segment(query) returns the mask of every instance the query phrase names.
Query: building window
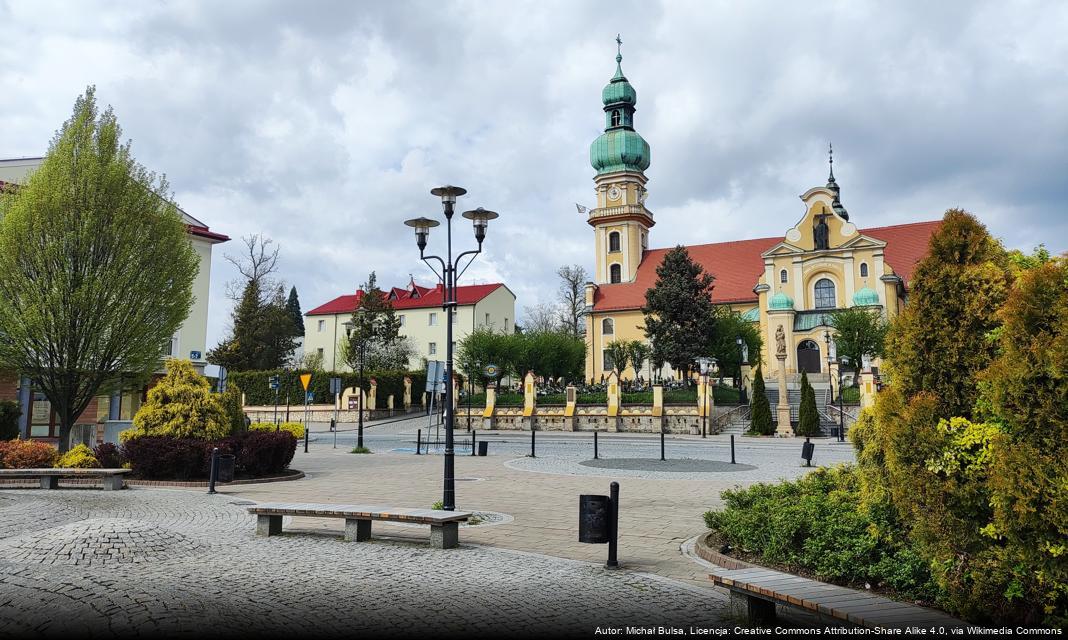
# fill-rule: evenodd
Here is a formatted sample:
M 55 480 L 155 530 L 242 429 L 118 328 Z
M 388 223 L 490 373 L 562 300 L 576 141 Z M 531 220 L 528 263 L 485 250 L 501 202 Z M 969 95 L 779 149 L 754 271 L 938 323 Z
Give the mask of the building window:
M 435 342 L 430 342 L 428 347 L 428 351 L 429 355 L 436 355 L 437 351 L 437 346 Z
M 399 314 L 401 315 L 398 315 L 399 322 L 399 326 L 404 327 L 405 325 L 405 315 L 403 314 Z
M 489 326 L 491 321 L 490 319 L 490 315 L 491 314 L 487 313 L 485 315 L 485 320 L 484 324 L 487 326 Z
M 317 329 L 318 332 L 323 332 L 325 327 L 325 320 L 318 320 Z
M 865 263 L 861 263 L 860 268 L 860 276 L 864 278 L 868 277 L 868 265 Z
M 452 319 L 452 324 L 456 325 L 458 322 L 458 315 L 459 314 L 454 311 L 451 315 Z
M 605 371 L 610 371 L 615 368 L 615 364 L 610 355 L 608 350 L 604 350 L 602 354 L 603 361 L 603 365 L 602 369 Z
M 506 316 L 503 320 L 503 328 L 506 333 L 507 333 L 509 329 L 508 328 L 509 321 L 507 317 Z
M 611 318 L 607 318 L 602 321 L 602 335 L 614 335 L 614 322 Z
M 324 348 L 317 348 L 316 352 L 318 357 L 320 358 L 320 359 L 324 357 Z
M 610 267 L 610 283 L 621 283 L 621 266 L 618 264 L 612 264 Z
M 620 125 L 621 119 L 620 111 L 618 109 L 612 111 L 611 118 L 611 126 L 615 127 Z
M 815 309 L 830 309 L 836 307 L 835 284 L 827 278 L 823 278 L 815 283 Z
M 783 283 L 787 283 L 788 279 L 788 275 L 787 270 L 784 269 L 780 271 L 780 282 Z
M 430 313 L 428 317 L 428 322 L 429 326 L 437 326 L 437 313 Z
M 621 233 L 614 231 L 609 234 L 609 252 L 619 252 L 621 244 L 620 241 L 620 234 Z

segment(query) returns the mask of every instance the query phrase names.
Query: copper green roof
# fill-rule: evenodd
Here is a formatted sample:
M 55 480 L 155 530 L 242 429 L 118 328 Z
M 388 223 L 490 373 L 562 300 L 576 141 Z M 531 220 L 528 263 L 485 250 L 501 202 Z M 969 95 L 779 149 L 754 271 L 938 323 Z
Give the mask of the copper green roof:
M 779 291 L 769 300 L 769 310 L 785 310 L 794 308 L 794 301 L 787 295 L 781 291 Z
M 636 105 L 636 91 L 623 74 L 621 68 L 622 55 L 617 55 L 617 70 L 615 75 L 605 87 L 602 91 L 602 102 L 606 107 L 618 104 Z
M 616 73 L 602 92 L 606 123 L 605 132 L 591 144 L 590 153 L 591 165 L 601 174 L 625 171 L 642 172 L 650 166 L 651 157 L 650 146 L 633 128 L 633 118 L 637 96 L 635 90 L 623 74 L 621 67 L 622 56 L 618 52 L 616 57 L 617 65 Z
M 879 304 L 879 298 L 877 292 L 868 287 L 864 287 L 853 294 L 853 303 L 857 306 L 870 306 Z

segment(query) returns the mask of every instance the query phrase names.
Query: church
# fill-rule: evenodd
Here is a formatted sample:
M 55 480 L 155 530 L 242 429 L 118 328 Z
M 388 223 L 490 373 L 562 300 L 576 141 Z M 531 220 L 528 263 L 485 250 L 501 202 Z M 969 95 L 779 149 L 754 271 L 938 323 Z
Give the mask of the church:
M 778 365 L 774 352 L 786 351 L 785 369 L 792 382 L 802 372 L 828 374 L 829 312 L 858 305 L 878 310 L 888 318 L 898 313 L 907 300 L 911 275 L 918 261 L 926 254 L 929 238 L 940 225 L 940 220 L 862 229 L 850 218 L 834 176 L 832 154 L 828 181 L 799 195 L 804 207 L 782 236 L 686 246 L 691 257 L 714 277 L 712 301 L 727 306 L 758 326 L 765 346 L 760 356 L 765 377 L 771 378 Z M 656 269 L 669 249 L 649 249 L 650 235 L 656 219 L 647 205 L 646 172 L 651 162 L 650 145 L 635 129 L 636 91 L 621 71 L 622 56 L 617 52 L 615 74 L 601 92 L 606 129 L 590 146 L 590 160 L 595 172 L 596 207 L 588 211 L 587 223 L 594 229 L 595 259 L 594 279 L 585 289 L 587 357 L 586 378 L 596 380 L 613 369 L 604 347 L 614 340 L 646 340 L 642 310 L 646 291 L 656 283 Z M 647 362 L 635 371 L 631 366 L 620 373 L 621 378 L 650 377 Z M 755 353 L 749 359 L 755 367 Z

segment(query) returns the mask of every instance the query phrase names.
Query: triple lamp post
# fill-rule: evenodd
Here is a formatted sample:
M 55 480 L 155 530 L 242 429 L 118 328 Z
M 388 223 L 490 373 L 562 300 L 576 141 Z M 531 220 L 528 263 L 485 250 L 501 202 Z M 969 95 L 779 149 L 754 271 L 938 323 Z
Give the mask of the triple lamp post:
M 707 433 L 707 420 L 710 401 L 708 380 L 709 374 L 715 374 L 718 370 L 718 361 L 714 358 L 702 356 L 695 359 L 700 369 L 701 376 L 703 387 L 703 391 L 701 412 L 702 416 L 702 438 L 705 438 Z

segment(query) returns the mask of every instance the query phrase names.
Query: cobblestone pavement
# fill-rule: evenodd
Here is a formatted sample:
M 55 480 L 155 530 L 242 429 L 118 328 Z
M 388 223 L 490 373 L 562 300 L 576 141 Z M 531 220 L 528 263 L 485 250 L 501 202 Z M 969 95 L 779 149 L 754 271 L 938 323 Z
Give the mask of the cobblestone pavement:
M 169 636 L 355 636 L 373 629 L 376 636 L 404 636 L 429 633 L 473 637 L 503 632 L 522 637 L 547 634 L 592 635 L 596 626 L 673 624 L 709 627 L 724 624 L 726 604 L 719 592 L 628 570 L 609 571 L 593 564 L 468 544 L 446 552 L 427 547 L 428 531 L 421 532 L 417 543 L 379 538 L 369 543 L 344 543 L 340 538 L 294 529 L 303 520 L 286 519 L 287 534 L 269 539 L 254 537 L 254 518 L 245 511 L 246 502 L 231 496 L 153 489 L 107 492 L 71 489 L 62 491 L 6 490 L 0 496 L 0 637 Z

